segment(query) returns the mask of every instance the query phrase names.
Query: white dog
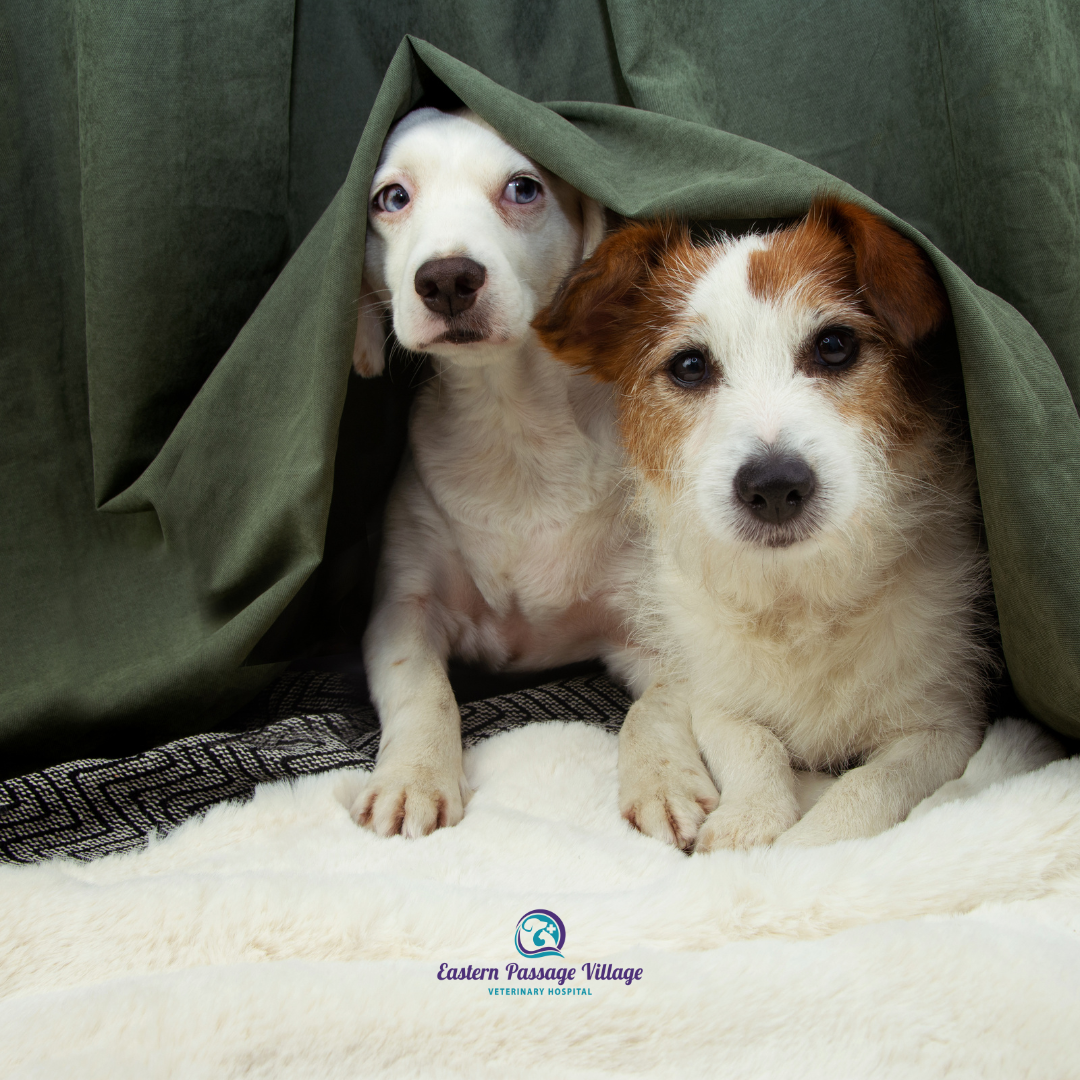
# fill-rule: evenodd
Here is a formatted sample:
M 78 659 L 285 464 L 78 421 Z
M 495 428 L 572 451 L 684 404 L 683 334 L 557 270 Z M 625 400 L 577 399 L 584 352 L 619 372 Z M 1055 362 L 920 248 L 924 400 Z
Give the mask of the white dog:
M 687 229 L 671 224 L 636 224 L 607 239 L 536 321 L 542 339 L 557 355 L 619 388 L 621 433 L 639 483 L 652 551 L 641 633 L 666 655 L 666 674 L 631 708 L 620 741 L 620 798 L 624 814 L 646 833 L 701 850 L 781 841 L 814 845 L 876 833 L 903 819 L 922 798 L 961 773 L 981 739 L 987 655 L 982 628 L 987 569 L 979 541 L 973 470 L 946 411 L 939 406 L 919 345 L 949 318 L 944 290 L 923 252 L 882 221 L 854 205 L 821 198 L 800 224 L 780 231 L 695 245 Z M 845 772 L 800 820 L 792 767 Z M 721 793 L 719 806 L 706 816 L 701 754 Z
M 518 152 L 472 113 L 447 114 L 428 107 L 407 115 L 389 134 L 374 178 L 354 366 L 364 376 L 383 370 L 383 310 L 390 309 L 398 342 L 430 357 L 437 375 L 418 391 L 410 421 L 410 446 L 389 501 L 373 612 L 364 640 L 365 668 L 383 732 L 376 768 L 352 810 L 355 818 L 381 835 L 417 836 L 460 821 L 468 792 L 462 771 L 460 717 L 445 670 L 450 655 L 504 669 L 536 670 L 601 656 L 624 682 L 642 682 L 637 653 L 627 640 L 627 603 L 638 557 L 622 513 L 625 498 L 609 390 L 555 362 L 539 344 L 529 324 L 570 269 L 598 244 L 604 232 L 604 209 Z

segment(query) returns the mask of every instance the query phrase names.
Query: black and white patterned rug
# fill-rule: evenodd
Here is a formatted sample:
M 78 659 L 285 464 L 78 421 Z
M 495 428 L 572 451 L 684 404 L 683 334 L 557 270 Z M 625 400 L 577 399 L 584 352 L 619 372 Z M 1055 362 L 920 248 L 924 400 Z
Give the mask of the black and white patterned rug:
M 162 834 L 219 802 L 250 798 L 257 784 L 343 768 L 372 768 L 378 746 L 379 724 L 372 708 L 358 704 L 356 692 L 342 676 L 322 671 L 287 672 L 253 703 L 246 731 L 191 736 L 127 758 L 72 761 L 0 783 L 0 862 L 32 862 L 59 856 L 85 860 L 142 846 L 152 833 Z M 461 706 L 463 742 L 467 746 L 499 732 L 544 720 L 575 720 L 595 724 L 617 733 L 630 702 L 625 693 L 602 674 L 590 674 Z

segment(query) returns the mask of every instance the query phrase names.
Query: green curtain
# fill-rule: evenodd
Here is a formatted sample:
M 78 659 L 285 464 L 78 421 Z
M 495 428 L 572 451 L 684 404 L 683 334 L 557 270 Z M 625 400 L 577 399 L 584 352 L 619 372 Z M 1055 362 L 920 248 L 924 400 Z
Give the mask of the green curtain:
M 117 729 L 158 741 L 219 723 L 267 682 L 310 637 L 320 595 L 340 595 L 351 584 L 328 573 L 323 544 L 366 566 L 365 525 L 377 512 L 399 452 L 407 391 L 399 378 L 363 383 L 349 375 L 370 176 L 388 125 L 419 100 L 465 102 L 540 163 L 629 217 L 671 212 L 708 220 L 749 221 L 798 215 L 827 186 L 882 212 L 932 255 L 952 299 L 1006 659 L 1017 694 L 1032 714 L 1067 734 L 1080 735 L 1080 265 L 1080 6 L 1063 2 L 1029 6 L 971 0 L 883 3 L 718 2 L 457 0 L 440 4 L 207 0 L 9 0 L 0 15 L 0 750 L 30 745 L 69 757 L 90 734 Z

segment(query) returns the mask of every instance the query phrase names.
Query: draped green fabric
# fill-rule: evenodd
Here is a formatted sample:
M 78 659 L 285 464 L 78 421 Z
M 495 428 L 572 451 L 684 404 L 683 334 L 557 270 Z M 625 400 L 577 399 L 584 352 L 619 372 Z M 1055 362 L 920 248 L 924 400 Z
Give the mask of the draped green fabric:
M 1080 7 L 1058 0 L 1038 5 L 900 0 L 878 5 L 630 0 L 412 3 L 168 0 L 12 0 L 0 13 L 0 750 L 30 743 L 69 757 L 89 732 L 135 730 L 157 741 L 221 722 L 312 640 L 320 601 L 353 585 L 330 574 L 323 550 L 349 551 L 361 575 L 372 559 L 365 540 L 395 467 L 408 393 L 400 377 L 364 383 L 349 374 L 370 179 L 388 125 L 420 100 L 465 102 L 527 154 L 620 213 L 745 221 L 796 216 L 825 187 L 873 207 L 926 248 L 946 283 L 953 306 L 1006 660 L 1018 696 L 1031 713 L 1070 735 L 1080 735 L 1080 167 Z

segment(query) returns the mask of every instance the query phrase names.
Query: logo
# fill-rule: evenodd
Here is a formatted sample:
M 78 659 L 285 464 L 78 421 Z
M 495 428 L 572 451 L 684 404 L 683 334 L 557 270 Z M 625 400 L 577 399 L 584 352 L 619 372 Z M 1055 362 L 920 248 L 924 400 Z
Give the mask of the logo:
M 518 953 L 524 957 L 531 959 L 549 956 L 562 957 L 562 950 L 566 939 L 565 923 L 553 912 L 545 909 L 534 909 L 525 914 L 518 922 L 515 935 L 515 943 Z

